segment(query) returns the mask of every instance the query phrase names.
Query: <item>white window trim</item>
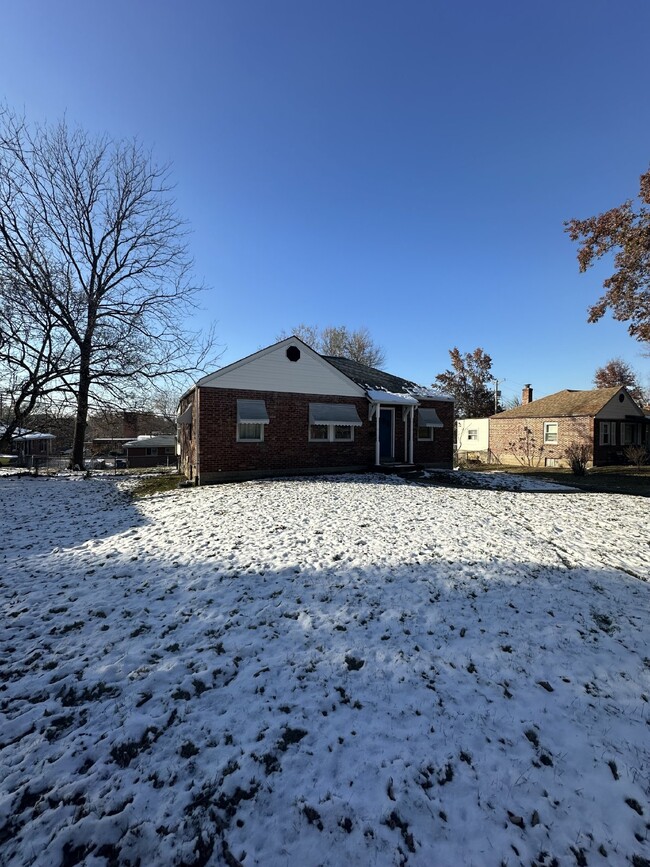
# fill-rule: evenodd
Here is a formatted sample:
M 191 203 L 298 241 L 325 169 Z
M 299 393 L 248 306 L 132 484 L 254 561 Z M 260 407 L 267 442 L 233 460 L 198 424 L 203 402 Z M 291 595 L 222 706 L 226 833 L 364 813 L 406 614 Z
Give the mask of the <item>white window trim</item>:
M 417 442 L 434 442 L 434 428 L 429 426 L 418 426 L 417 431 Z M 423 437 L 419 434 L 422 430 L 426 430 L 428 435 Z
M 468 429 L 467 434 L 467 440 L 470 441 L 478 441 L 479 436 L 478 435 L 478 429 Z
M 243 443 L 258 443 L 264 441 L 264 431 L 265 425 L 261 423 L 255 422 L 237 422 L 237 432 L 236 441 Z M 260 430 L 260 434 L 259 438 L 243 437 L 240 436 L 240 427 L 245 424 L 256 424 Z
M 309 424 L 308 433 L 308 441 L 316 443 L 336 442 L 339 443 L 350 443 L 354 442 L 354 425 L 336 424 L 328 424 L 316 423 L 313 425 Z M 351 433 L 351 437 L 348 439 L 336 439 L 334 431 L 335 427 L 346 427 L 350 429 Z M 316 438 L 312 437 L 311 432 L 312 427 L 327 427 L 328 431 L 327 438 Z
M 544 429 L 543 427 L 544 435 L 544 444 L 553 445 L 558 445 L 559 441 L 559 422 L 544 422 Z M 555 428 L 555 433 L 554 431 L 555 438 L 550 440 L 549 435 L 551 426 Z
M 600 421 L 599 438 L 599 445 L 604 446 L 612 446 L 616 445 L 615 438 L 616 440 L 616 422 L 610 421 Z M 607 442 L 604 438 L 605 431 L 607 431 Z

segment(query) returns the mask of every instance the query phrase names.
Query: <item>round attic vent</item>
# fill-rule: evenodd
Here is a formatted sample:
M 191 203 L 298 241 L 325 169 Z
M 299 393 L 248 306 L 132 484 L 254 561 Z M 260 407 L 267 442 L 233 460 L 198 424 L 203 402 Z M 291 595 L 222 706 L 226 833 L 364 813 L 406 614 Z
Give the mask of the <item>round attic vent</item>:
M 622 393 L 620 393 L 618 397 L 620 403 L 624 402 L 625 398 L 625 395 Z
M 289 360 L 293 362 L 297 362 L 300 358 L 301 355 L 300 350 L 297 346 L 291 344 L 286 351 L 286 355 Z

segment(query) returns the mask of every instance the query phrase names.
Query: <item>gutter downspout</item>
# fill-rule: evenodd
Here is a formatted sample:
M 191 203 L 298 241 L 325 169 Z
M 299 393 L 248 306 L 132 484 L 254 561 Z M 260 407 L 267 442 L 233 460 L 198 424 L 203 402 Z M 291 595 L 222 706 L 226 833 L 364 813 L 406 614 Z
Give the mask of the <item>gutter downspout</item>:
M 409 447 L 409 451 L 408 462 L 413 465 L 414 459 L 414 417 L 415 407 L 411 405 L 409 414 L 410 418 L 410 428 Z

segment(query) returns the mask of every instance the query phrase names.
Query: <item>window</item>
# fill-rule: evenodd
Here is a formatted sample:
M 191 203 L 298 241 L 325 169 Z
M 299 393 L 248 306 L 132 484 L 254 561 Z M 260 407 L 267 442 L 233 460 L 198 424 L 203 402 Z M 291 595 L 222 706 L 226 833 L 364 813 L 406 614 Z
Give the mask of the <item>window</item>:
M 616 439 L 616 422 L 600 422 L 600 426 L 599 445 L 615 445 Z
M 323 404 L 309 403 L 309 431 L 308 438 L 310 442 L 352 442 L 354 438 L 354 428 L 362 425 L 355 406 L 350 404 Z
M 322 442 L 345 441 L 350 442 L 354 440 L 353 428 L 351 425 L 317 424 L 312 424 L 309 428 L 309 441 L 314 442 Z
M 634 445 L 639 443 L 639 426 L 634 423 L 625 423 L 623 426 L 623 445 Z
M 444 427 L 435 409 L 430 408 L 418 407 L 418 433 L 417 435 L 418 441 L 433 441 L 434 437 L 434 429 Z
M 241 422 L 238 424 L 237 439 L 239 441 L 252 441 L 259 442 L 263 441 L 263 426 L 261 423 Z
M 327 425 L 310 425 L 309 439 L 312 441 L 327 441 L 329 437 L 329 430 Z
M 467 437 L 468 441 L 474 440 L 474 441 L 478 440 L 478 429 L 469 429 L 468 432 Z
M 544 444 L 558 444 L 558 422 L 545 422 L 544 425 Z
M 262 442 L 264 439 L 264 426 L 269 423 L 269 418 L 265 408 L 265 402 L 262 400 L 246 400 L 242 399 L 237 401 L 237 442 Z
M 156 447 L 147 447 L 146 450 L 146 455 L 149 456 L 158 456 L 158 448 Z

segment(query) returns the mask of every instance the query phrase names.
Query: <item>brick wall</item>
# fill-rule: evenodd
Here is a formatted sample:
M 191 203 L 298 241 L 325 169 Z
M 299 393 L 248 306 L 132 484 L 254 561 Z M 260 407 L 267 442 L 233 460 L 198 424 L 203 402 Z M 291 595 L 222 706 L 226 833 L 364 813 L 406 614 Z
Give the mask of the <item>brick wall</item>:
M 489 437 L 489 445 L 492 458 L 502 464 L 529 464 L 533 466 L 545 466 L 548 460 L 556 460 L 560 466 L 566 466 L 565 450 L 573 442 L 587 443 L 593 455 L 594 443 L 594 421 L 592 417 L 554 418 L 505 418 L 501 419 L 497 417 L 490 418 Z M 556 444 L 544 443 L 544 422 L 556 422 L 558 426 L 558 440 Z M 516 456 L 510 446 L 512 442 L 517 444 Z M 530 459 L 526 455 L 525 440 L 528 440 L 528 452 Z M 530 436 L 526 436 L 526 428 L 530 430 Z
M 443 428 L 435 429 L 433 442 L 417 441 L 417 427 L 414 431 L 414 463 L 429 466 L 447 468 L 451 468 L 453 460 L 453 454 L 455 434 L 454 419 L 454 404 L 449 401 L 442 401 L 420 400 L 421 408 L 430 408 L 435 409 L 440 420 L 443 424 Z M 415 415 L 415 423 L 417 426 L 417 409 Z
M 241 391 L 233 389 L 199 388 L 200 422 L 198 436 L 198 456 L 202 483 L 241 476 L 298 471 L 369 469 L 375 466 L 375 419 L 368 420 L 369 404 L 367 398 L 350 398 L 257 391 Z M 350 442 L 309 442 L 309 405 L 311 403 L 353 404 L 363 425 L 354 429 L 354 440 Z M 453 442 L 453 405 L 447 402 L 428 401 L 422 404 L 436 408 L 445 428 L 435 432 L 434 443 L 414 443 L 415 461 L 429 464 L 451 465 Z M 237 442 L 237 398 L 264 400 L 270 423 L 264 426 L 264 442 Z M 196 431 L 190 435 L 181 433 L 181 469 L 190 479 L 195 476 L 196 459 L 191 449 L 196 448 Z M 395 423 L 395 452 L 397 460 L 402 460 L 404 451 L 404 426 L 401 416 L 401 407 L 397 407 Z M 191 402 L 188 397 L 181 411 Z
M 364 398 L 338 398 L 319 395 L 305 395 L 247 390 L 244 394 L 240 390 L 228 389 L 200 388 L 199 460 L 201 479 L 215 480 L 221 474 L 261 472 L 268 473 L 305 469 L 364 468 L 374 465 L 374 430 L 368 423 L 368 401 Z M 354 404 L 364 426 L 354 429 L 354 440 L 350 442 L 309 442 L 309 402 Z M 270 423 L 264 426 L 264 442 L 237 442 L 237 399 L 243 396 L 247 399 L 264 401 Z

